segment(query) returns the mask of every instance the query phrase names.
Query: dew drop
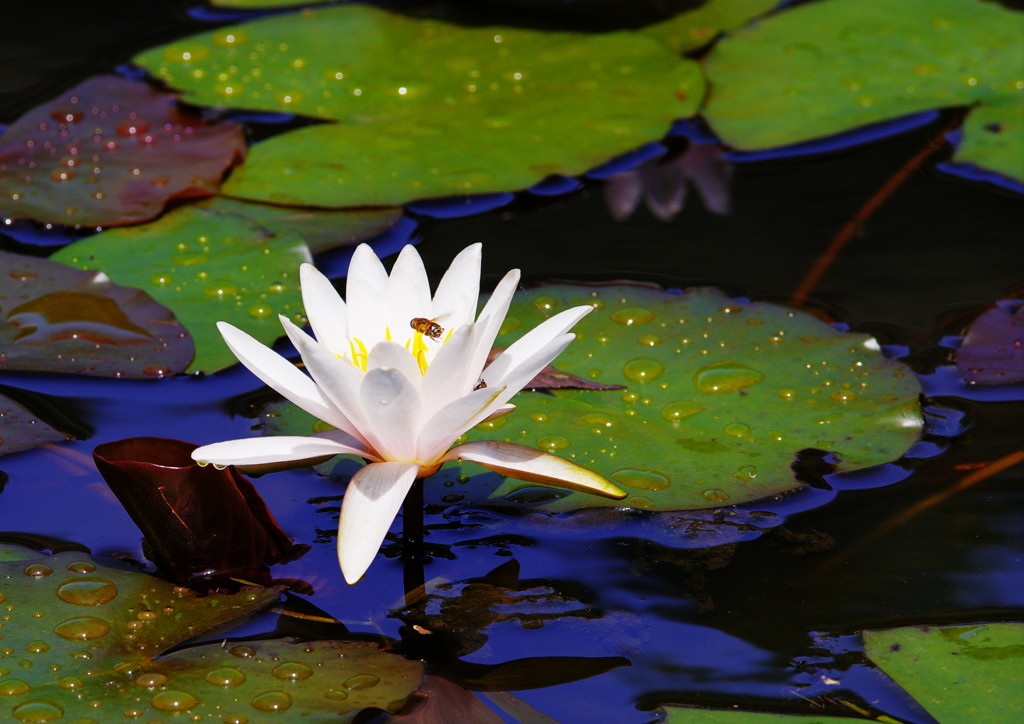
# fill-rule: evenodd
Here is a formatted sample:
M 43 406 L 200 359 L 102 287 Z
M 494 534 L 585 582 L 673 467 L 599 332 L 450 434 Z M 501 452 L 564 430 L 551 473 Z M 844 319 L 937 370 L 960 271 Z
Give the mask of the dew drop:
M 623 367 L 623 374 L 628 378 L 635 381 L 647 381 L 652 380 L 658 377 L 664 372 L 665 368 L 663 364 L 659 361 L 651 358 L 636 358 L 626 363 Z
M 546 311 L 555 309 L 559 306 L 559 302 L 553 295 L 540 295 L 532 300 L 532 304 L 535 308 Z
M 12 711 L 13 715 L 18 721 L 32 723 L 56 721 L 62 718 L 64 713 L 62 709 L 56 705 L 45 701 L 30 701 L 15 707 Z
M 229 649 L 229 653 L 240 658 L 250 658 L 254 656 L 256 652 L 252 647 L 241 645 L 235 646 Z
M 149 124 L 143 121 L 135 120 L 126 120 L 119 123 L 115 126 L 115 132 L 119 135 L 126 137 L 136 136 L 144 133 L 149 130 Z
M 502 416 L 494 419 L 484 421 L 475 426 L 477 429 L 486 430 L 495 430 L 504 426 L 507 422 L 506 416 Z
M 95 606 L 105 604 L 117 596 L 118 592 L 114 583 L 104 578 L 96 577 L 90 577 L 73 580 L 60 585 L 56 591 L 57 597 L 68 603 L 85 606 Z
M 778 392 L 778 397 L 787 400 L 792 400 L 797 398 L 798 394 L 795 390 L 786 388 L 788 389 L 783 389 Z
M 249 719 L 246 715 L 242 714 L 229 714 L 224 716 L 223 720 L 223 724 L 248 724 Z
M 162 273 L 156 273 L 150 277 L 150 282 L 157 286 L 165 286 L 173 282 L 174 278 L 170 274 Z
M 549 419 L 547 414 L 543 413 L 532 413 L 530 417 L 533 422 L 541 423 L 545 422 Z
M 263 303 L 257 303 L 248 308 L 248 314 L 257 319 L 262 319 L 270 317 L 274 314 L 274 310 L 271 305 Z
M 844 403 L 856 400 L 858 397 L 856 393 L 845 390 L 836 390 L 830 394 L 830 399 L 835 401 Z
M 666 420 L 671 422 L 678 421 L 693 416 L 706 409 L 703 405 L 691 400 L 677 400 L 668 403 L 662 407 L 660 415 Z
M 308 666 L 302 663 L 296 662 L 284 662 L 276 666 L 272 671 L 273 675 L 279 679 L 294 680 L 299 680 L 308 678 L 313 675 L 312 669 Z
M 49 650 L 49 646 L 46 642 L 39 640 L 35 640 L 28 643 L 25 648 L 25 651 L 29 653 L 43 653 Z
M 162 711 L 186 711 L 191 709 L 199 703 L 195 697 L 187 692 L 168 690 L 159 693 L 152 697 L 150 701 L 151 705 L 155 708 Z
M 641 346 L 653 347 L 662 343 L 662 340 L 659 336 L 652 334 L 640 336 L 637 341 Z
M 655 313 L 645 307 L 633 306 L 631 307 L 625 307 L 617 310 L 610 315 L 612 320 L 617 323 L 627 326 L 633 326 L 647 323 L 651 321 L 655 318 Z
M 344 691 L 336 689 L 330 689 L 324 694 L 324 698 L 334 701 L 342 701 L 348 698 L 348 693 Z
M 205 286 L 203 291 L 206 296 L 218 298 L 222 298 L 235 295 L 238 291 L 238 287 L 230 283 L 213 283 Z
M 370 688 L 376 685 L 380 682 L 380 678 L 376 676 L 367 674 L 360 674 L 352 677 L 343 682 L 343 686 L 350 690 L 358 690 Z
M 254 708 L 263 711 L 284 711 L 291 707 L 292 703 L 292 699 L 290 695 L 285 692 L 279 691 L 269 691 L 260 694 L 251 700 L 251 704 Z
M 63 638 L 71 640 L 90 640 L 105 636 L 109 630 L 109 624 L 104 620 L 93 617 L 77 617 L 63 621 L 54 628 L 54 632 Z
M 717 489 L 707 489 L 702 492 L 702 497 L 709 502 L 723 502 L 729 500 L 729 495 L 724 491 Z
M 90 573 L 95 571 L 96 567 L 92 562 L 81 560 L 79 561 L 74 561 L 66 565 L 67 570 L 77 573 Z
M 62 689 L 72 691 L 80 688 L 84 685 L 80 678 L 73 676 L 68 676 L 59 680 L 58 687 Z
M 724 427 L 724 432 L 731 436 L 741 438 L 747 437 L 751 434 L 751 429 L 748 425 L 741 423 L 730 423 Z
M 41 577 L 50 575 L 53 571 L 49 566 L 39 563 L 35 563 L 29 565 L 24 568 L 23 572 L 26 576 L 35 577 Z
M 547 450 L 559 450 L 564 449 L 570 446 L 570 441 L 565 437 L 557 435 L 549 435 L 537 439 L 536 444 L 540 447 Z
M 757 470 L 755 466 L 751 465 L 744 465 L 736 470 L 733 474 L 733 477 L 738 480 L 746 482 L 754 479 L 757 475 Z
M 5 679 L 0 681 L 0 696 L 13 696 L 22 694 L 30 691 L 31 687 L 25 682 L 19 679 Z
M 153 688 L 164 685 L 168 680 L 168 676 L 158 673 L 151 673 L 142 675 L 136 678 L 134 682 L 136 685 L 145 688 Z
M 650 491 L 658 491 L 668 488 L 672 481 L 663 474 L 650 470 L 638 468 L 624 468 L 611 473 L 610 477 L 616 481 L 630 487 Z
M 711 394 L 729 392 L 744 389 L 760 382 L 765 377 L 762 373 L 745 365 L 731 361 L 721 361 L 704 366 L 694 374 L 694 383 L 700 392 Z
M 589 413 L 579 417 L 578 420 L 585 424 L 595 426 L 599 428 L 609 428 L 616 425 L 616 420 L 610 416 L 600 413 Z
M 148 376 L 160 379 L 169 375 L 172 373 L 172 369 L 164 365 L 151 365 L 143 368 L 143 373 Z

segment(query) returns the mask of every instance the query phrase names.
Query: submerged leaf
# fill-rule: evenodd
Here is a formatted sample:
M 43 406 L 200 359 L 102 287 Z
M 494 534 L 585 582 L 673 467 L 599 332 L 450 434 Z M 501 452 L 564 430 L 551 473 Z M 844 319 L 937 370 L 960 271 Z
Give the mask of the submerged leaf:
M 214 194 L 225 171 L 244 156 L 245 141 L 241 126 L 226 121 L 210 125 L 198 117 L 188 115 L 176 106 L 176 95 L 114 76 L 100 76 L 88 79 L 18 119 L 0 137 L 0 216 L 80 226 L 108 226 L 137 223 L 157 216 L 171 199 Z
M 23 451 L 49 443 L 61 442 L 67 439 L 66 435 L 47 424 L 27 409 L 0 392 L 0 416 L 3 420 L 2 432 L 0 430 L 0 456 Z
M 135 61 L 197 103 L 294 113 L 337 122 L 304 127 L 256 144 L 247 163 L 234 174 L 223 190 L 233 196 L 282 204 L 327 207 L 398 204 L 417 198 L 513 190 L 528 186 L 551 174 L 579 174 L 617 154 L 662 136 L 673 119 L 694 113 L 704 91 L 698 64 L 676 56 L 657 40 L 631 30 L 593 35 L 506 27 L 463 27 L 431 19 L 419 19 L 359 4 L 279 15 L 185 39 L 142 53 Z M 258 80 L 250 56 L 259 53 Z
M 897 5 L 887 0 L 828 0 L 796 6 L 735 33 L 718 43 L 706 63 L 712 90 L 704 115 L 724 142 L 745 150 L 792 144 L 921 111 L 952 106 L 980 106 L 971 112 L 964 127 L 965 139 L 957 160 L 969 161 L 1024 180 L 1024 152 L 1020 142 L 1021 78 L 1024 13 L 981 0 L 904 0 Z
M 312 258 L 307 246 L 299 235 L 276 236 L 248 218 L 184 206 L 149 224 L 125 229 L 112 229 L 74 243 L 56 253 L 52 258 L 83 269 L 99 269 L 116 281 L 147 290 L 155 298 L 172 309 L 196 340 L 196 355 L 187 371 L 214 372 L 237 362 L 225 344 L 216 328 L 216 321 L 228 321 L 268 344 L 282 334 L 278 313 L 301 321 L 301 305 L 297 269 Z
M 610 390 L 623 389 L 625 385 L 605 385 L 584 379 L 572 373 L 560 370 L 552 365 L 547 365 L 523 388 L 532 390 L 547 389 L 573 389 Z M 505 349 L 501 348 L 494 348 L 488 353 L 487 364 L 491 363 Z
M 172 313 L 142 290 L 116 285 L 103 273 L 86 272 L 52 261 L 0 251 L 0 349 L 0 369 L 32 370 L 136 378 L 157 378 L 182 372 L 195 354 L 192 339 Z
M 1007 384 L 1024 380 L 1024 303 L 1013 312 L 1001 306 L 996 306 L 982 313 L 970 326 L 956 354 L 956 366 L 966 381 L 973 384 Z
M 1024 623 L 989 623 L 985 624 L 912 627 L 864 632 L 865 654 L 881 669 L 912 695 L 938 722 L 984 722 L 988 724 L 1014 724 L 1024 718 L 1024 697 L 1019 684 L 1024 670 Z
M 17 651 L 24 664 L 0 676 L 0 718 L 9 721 L 88 721 L 136 718 L 149 722 L 189 720 L 258 721 L 269 715 L 347 722 L 367 706 L 396 711 L 419 685 L 423 665 L 382 651 L 370 642 L 316 641 L 300 643 L 278 640 L 217 642 L 164 653 L 181 643 L 263 609 L 276 601 L 281 589 L 250 588 L 231 595 L 215 593 L 202 597 L 187 589 L 141 573 L 110 567 L 82 552 L 68 552 L 42 558 L 32 550 L 15 557 L 9 554 L 0 566 L 7 617 L 4 622 L 4 647 Z
M 162 438 L 131 438 L 99 445 L 92 452 L 99 471 L 146 538 L 158 568 L 174 581 L 195 588 L 221 587 L 233 578 L 264 584 L 270 583 L 267 565 L 291 560 L 309 547 L 296 545 L 278 525 L 252 484 L 231 467 L 222 470 L 196 464 L 189 455 L 198 445 Z

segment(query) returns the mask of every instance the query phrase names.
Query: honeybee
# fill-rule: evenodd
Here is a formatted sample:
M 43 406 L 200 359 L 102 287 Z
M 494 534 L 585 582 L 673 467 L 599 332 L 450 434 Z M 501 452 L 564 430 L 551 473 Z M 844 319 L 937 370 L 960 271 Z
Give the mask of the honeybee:
M 410 327 L 416 331 L 434 340 L 439 340 L 445 329 L 433 319 L 429 319 L 417 317 L 410 320 Z
M 487 386 L 486 382 L 481 377 L 474 387 L 473 391 L 486 388 Z

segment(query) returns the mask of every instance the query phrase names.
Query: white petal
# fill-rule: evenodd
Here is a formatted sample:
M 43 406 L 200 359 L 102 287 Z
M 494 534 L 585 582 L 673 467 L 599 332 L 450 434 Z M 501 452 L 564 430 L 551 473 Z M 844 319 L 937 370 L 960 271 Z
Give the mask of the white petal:
M 480 370 L 471 368 L 471 353 L 476 343 L 476 328 L 470 324 L 455 330 L 452 335 L 441 347 L 430 363 L 420 387 L 424 413 L 429 416 L 457 397 L 464 395 L 473 390 L 480 378 Z
M 299 352 L 307 369 L 320 392 L 326 395 L 336 412 L 333 420 L 322 419 L 373 446 L 374 442 L 365 436 L 366 420 L 358 401 L 358 389 L 364 374 L 347 360 L 340 359 L 333 354 L 286 318 L 281 315 L 280 320 L 290 340 Z
M 359 398 L 370 430 L 365 431 L 379 454 L 385 460 L 410 462 L 415 461 L 416 439 L 421 427 L 421 405 L 418 392 L 400 372 L 394 369 L 377 369 L 368 370 L 359 391 Z
M 524 360 L 534 355 L 537 351 L 568 330 L 593 309 L 590 305 L 582 305 L 561 312 L 546 320 L 509 346 L 487 367 L 484 377 L 488 383 L 503 384 L 500 380 L 511 369 L 517 366 Z
M 192 454 L 193 460 L 218 465 L 257 465 L 273 463 L 308 460 L 341 454 L 347 454 L 365 457 L 370 454 L 354 440 L 348 437 L 348 444 L 320 436 L 271 436 L 265 437 L 239 439 L 215 443 L 197 448 Z
M 335 354 L 348 354 L 347 312 L 346 305 L 329 279 L 313 266 L 309 264 L 303 264 L 300 268 L 301 289 L 305 312 L 317 340 Z
M 244 332 L 225 322 L 218 322 L 217 326 L 227 345 L 243 365 L 262 381 L 307 412 L 336 427 L 345 428 L 347 418 L 330 400 L 311 378 L 303 373 L 287 360 Z
M 479 370 L 483 369 L 494 341 L 507 314 L 509 306 L 519 283 L 520 275 L 519 270 L 515 269 L 508 272 L 495 288 L 476 321 L 477 333 L 477 345 L 474 351 L 470 367 Z
M 560 336 L 534 352 L 532 356 L 518 361 L 514 367 L 508 370 L 499 378 L 495 379 L 491 377 L 491 367 L 486 368 L 483 374 L 486 383 L 490 386 L 507 388 L 504 394 L 499 397 L 499 402 L 504 403 L 531 381 L 536 375 L 542 369 L 561 353 L 576 336 L 569 333 Z
M 482 421 L 498 408 L 501 403 L 494 403 L 504 392 L 504 388 L 484 388 L 452 401 L 429 418 L 423 426 L 417 445 L 417 459 L 427 464 L 432 463 L 453 444 L 458 437 L 475 425 Z
M 444 326 L 454 329 L 475 321 L 479 293 L 482 244 L 476 243 L 467 247 L 457 255 L 442 278 L 433 297 L 433 316 L 443 321 Z
M 371 463 L 360 469 L 352 478 L 345 493 L 342 505 L 337 544 L 339 562 L 346 581 L 351 585 L 360 579 L 373 561 L 418 472 L 418 466 L 411 463 L 393 462 Z
M 432 307 L 429 283 L 422 261 L 414 246 L 408 244 L 402 250 L 392 269 L 386 291 L 385 303 L 387 307 L 385 325 L 389 328 L 393 340 L 402 344 L 414 333 L 409 323 L 415 318 L 432 319 L 435 315 Z
M 384 267 L 370 246 L 366 244 L 360 244 L 356 249 L 353 254 L 348 271 L 346 297 L 351 305 L 351 285 L 358 281 L 365 282 L 378 292 L 383 293 L 386 289 L 388 276 Z
M 385 339 L 386 313 L 387 300 L 384 291 L 376 288 L 373 284 L 365 280 L 355 280 L 349 277 L 346 294 L 348 314 L 347 320 L 349 339 L 357 339 L 368 350 L 377 342 Z M 354 351 L 350 349 L 342 353 L 351 357 Z M 357 344 L 356 352 L 360 351 Z
M 383 341 L 377 343 L 370 351 L 367 364 L 367 369 L 386 368 L 392 368 L 398 370 L 414 387 L 419 388 L 423 378 L 419 370 L 419 366 L 410 352 L 402 346 L 392 341 Z
M 628 494 L 600 475 L 571 461 L 529 447 L 498 441 L 482 441 L 463 444 L 452 449 L 444 457 L 445 461 L 464 460 L 481 464 L 501 474 L 523 480 L 556 486 L 562 488 L 596 494 L 615 499 L 625 498 Z

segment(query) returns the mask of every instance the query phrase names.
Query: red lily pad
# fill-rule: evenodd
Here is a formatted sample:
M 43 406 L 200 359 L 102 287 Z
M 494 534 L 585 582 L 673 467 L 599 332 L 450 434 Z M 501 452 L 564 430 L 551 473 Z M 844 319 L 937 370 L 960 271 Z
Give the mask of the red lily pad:
M 0 394 L 0 416 L 3 420 L 3 428 L 0 437 L 0 455 L 24 451 L 44 444 L 64 441 L 67 436 L 44 422 L 30 411 L 5 395 Z
M 225 171 L 244 157 L 245 141 L 241 126 L 228 122 L 208 124 L 176 107 L 176 95 L 140 83 L 109 75 L 91 78 L 22 116 L 0 136 L 0 216 L 80 226 L 107 226 L 137 223 L 156 217 L 171 199 L 214 195 Z
M 1013 312 L 998 305 L 981 314 L 970 326 L 956 355 L 956 365 L 967 382 L 973 384 L 1006 384 L 1024 380 L 1024 303 Z
M 104 273 L 78 270 L 57 262 L 0 251 L 0 369 L 62 372 L 133 378 L 158 378 L 184 371 L 195 353 L 192 339 L 170 310 L 159 304 L 143 291 L 114 284 Z
M 267 565 L 291 560 L 308 550 L 308 546 L 296 545 L 278 525 L 251 482 L 232 468 L 219 469 L 197 465 L 189 456 L 198 445 L 171 439 L 138 437 L 102 444 L 94 449 L 93 456 L 99 471 L 148 541 L 155 562 L 162 572 L 176 582 L 196 589 L 222 585 L 232 578 L 266 584 L 270 583 Z

